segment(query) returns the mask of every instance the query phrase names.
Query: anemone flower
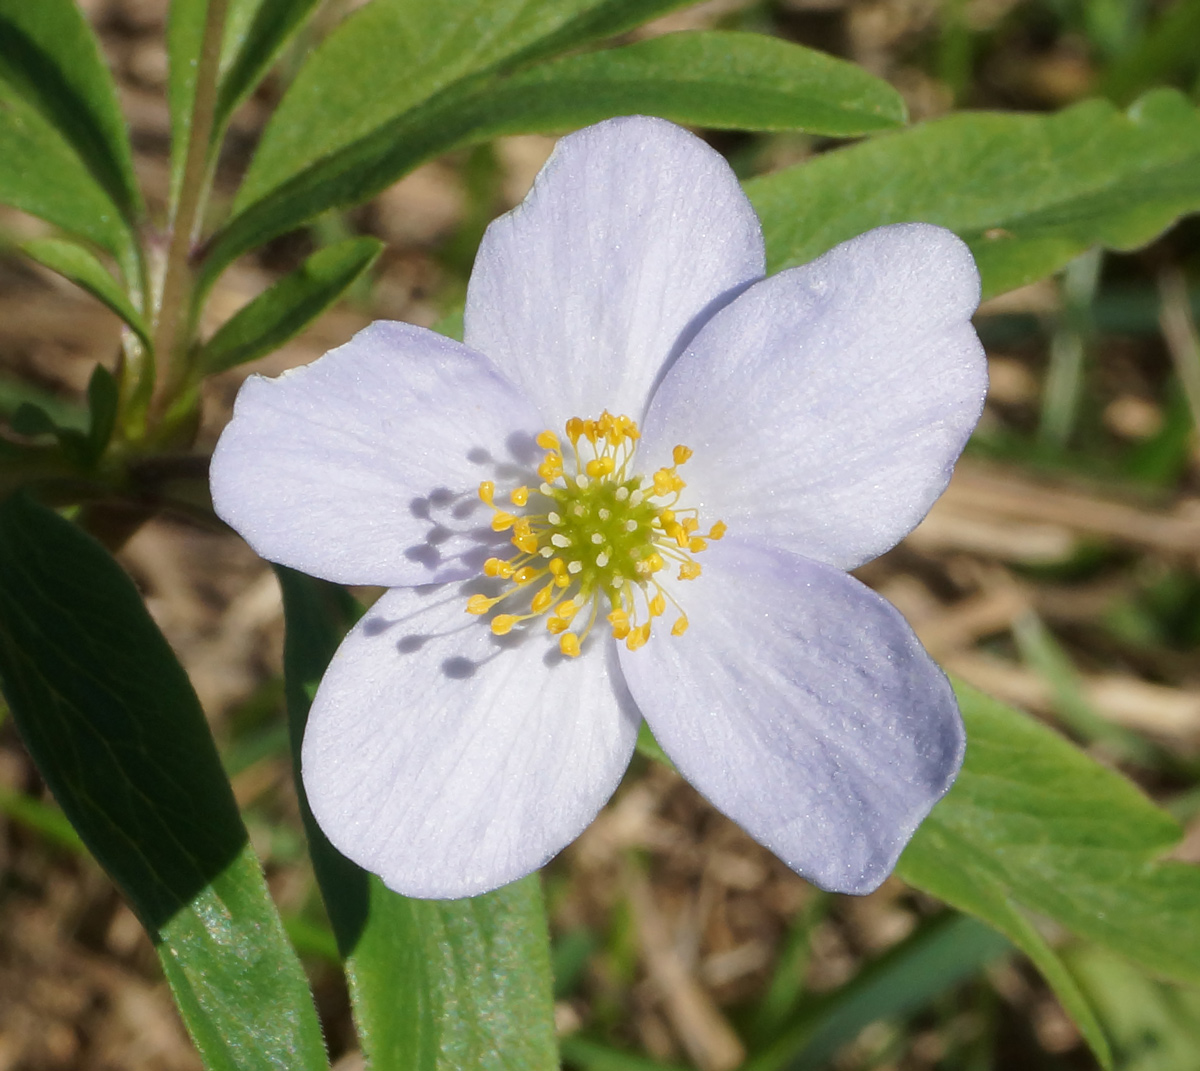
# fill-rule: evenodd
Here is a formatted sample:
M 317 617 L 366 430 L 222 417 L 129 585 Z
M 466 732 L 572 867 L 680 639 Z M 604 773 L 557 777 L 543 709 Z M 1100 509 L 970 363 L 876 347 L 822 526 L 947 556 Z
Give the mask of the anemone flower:
M 946 230 L 920 223 L 882 227 L 838 246 L 812 263 L 765 278 L 761 226 L 726 162 L 697 137 L 663 120 L 628 116 L 563 137 L 523 203 L 487 228 L 468 287 L 463 344 L 407 323 L 377 322 L 307 367 L 245 382 L 212 462 L 215 509 L 263 557 L 338 583 L 389 587 L 341 644 L 314 698 L 301 756 L 303 780 L 318 824 L 343 853 L 405 895 L 446 899 L 484 892 L 536 870 L 580 833 L 619 785 L 644 719 L 675 766 L 704 796 L 797 872 L 828 890 L 863 893 L 876 887 L 960 767 L 965 737 L 951 688 L 894 607 L 846 573 L 901 540 L 938 497 L 981 410 L 986 364 L 969 320 L 978 300 L 978 275 L 966 247 Z

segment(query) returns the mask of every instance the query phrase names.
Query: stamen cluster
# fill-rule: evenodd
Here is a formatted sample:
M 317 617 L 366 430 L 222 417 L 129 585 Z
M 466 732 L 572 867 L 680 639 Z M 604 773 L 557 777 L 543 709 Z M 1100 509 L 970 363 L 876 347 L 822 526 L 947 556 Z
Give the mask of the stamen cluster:
M 648 478 L 629 471 L 640 434 L 633 419 L 604 412 L 598 419 L 571 418 L 564 425 L 568 450 L 553 431 L 543 431 L 535 440 L 546 453 L 536 470 L 542 481 L 535 490 L 521 485 L 508 492 L 509 510 L 496 505 L 494 482 L 481 482 L 478 496 L 493 510 L 492 527 L 496 532 L 510 531 L 516 553 L 508 559 L 490 558 L 484 563 L 484 574 L 510 582 L 498 596 L 472 595 L 466 611 L 483 616 L 501 603 L 520 604 L 531 591 L 527 612 L 500 612 L 491 618 L 491 631 L 501 636 L 523 621 L 544 616 L 548 632 L 558 636 L 561 653 L 574 658 L 602 611 L 614 637 L 635 651 L 649 640 L 653 619 L 665 614 L 668 602 L 679 612 L 670 630 L 676 636 L 684 634 L 689 622 L 680 605 L 663 584 L 668 568 L 676 568 L 675 579 L 686 582 L 701 576 L 701 565 L 692 557 L 725 534 L 726 526 L 719 520 L 702 536 L 696 509 L 679 508 L 680 494 L 687 485 L 677 471 L 693 454 L 685 445 L 673 448 L 673 466 L 661 468 Z

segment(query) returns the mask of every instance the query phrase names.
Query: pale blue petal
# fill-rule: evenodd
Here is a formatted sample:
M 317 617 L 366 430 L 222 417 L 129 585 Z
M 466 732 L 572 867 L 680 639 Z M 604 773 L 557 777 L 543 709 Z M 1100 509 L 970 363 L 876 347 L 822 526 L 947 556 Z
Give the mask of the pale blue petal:
M 661 745 L 687 779 L 716 806 L 803 876 L 832 892 L 866 893 L 887 877 L 916 827 L 956 777 L 964 751 L 964 731 L 949 683 L 892 605 L 844 573 L 786 552 L 726 538 L 700 555 L 704 575 L 673 587 L 691 622 L 683 637 L 655 634 L 641 651 L 619 653 L 631 693 Z
M 477 498 L 478 485 L 485 478 L 514 485 L 540 455 L 531 441 L 544 422 L 527 400 L 482 356 L 447 338 L 411 325 L 379 321 L 313 363 L 273 379 L 252 376 L 239 392 L 233 419 L 219 441 L 212 460 L 211 481 L 215 510 L 263 557 L 336 582 L 391 586 L 473 576 L 497 540 L 490 528 L 491 513 Z
M 641 447 L 647 468 L 666 463 L 676 442 L 692 447 L 696 454 L 681 473 L 688 482 L 687 504 L 700 506 L 706 520 L 724 519 L 732 533 L 757 538 L 841 568 L 852 568 L 892 547 L 919 522 L 948 483 L 952 468 L 980 414 L 987 381 L 984 353 L 969 320 L 979 300 L 978 274 L 967 247 L 948 231 L 922 223 L 880 227 L 841 245 L 814 262 L 757 283 L 714 317 L 666 376 L 646 419 Z
M 562 139 L 523 204 L 488 227 L 470 280 L 465 317 L 465 339 L 470 346 L 486 354 L 547 413 L 556 432 L 570 416 L 596 417 L 605 409 L 640 419 L 655 380 L 689 335 L 717 307 L 764 272 L 764 256 L 759 222 L 726 161 L 702 141 L 676 125 L 646 117 L 626 117 L 596 124 Z
M 579 659 L 564 659 L 540 622 L 498 638 L 483 620 L 464 613 L 467 596 L 477 584 L 391 590 L 368 612 L 339 648 L 313 702 L 302 750 L 303 779 L 317 822 L 338 849 L 402 894 L 427 898 L 457 898 L 487 891 L 538 869 L 583 830 L 616 788 L 632 754 L 640 719 L 621 680 L 610 638 L 595 636 Z

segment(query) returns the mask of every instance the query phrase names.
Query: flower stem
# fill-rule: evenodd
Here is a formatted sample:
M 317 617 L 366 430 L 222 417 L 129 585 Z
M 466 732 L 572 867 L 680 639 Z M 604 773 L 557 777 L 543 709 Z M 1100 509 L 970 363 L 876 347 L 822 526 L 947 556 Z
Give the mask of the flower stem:
M 179 353 L 181 327 L 187 323 L 192 280 L 189 259 L 202 214 L 209 171 L 210 143 L 214 127 L 221 48 L 229 0 L 209 0 L 198 65 L 188 142 L 179 197 L 170 222 L 169 242 L 154 338 L 157 379 L 151 405 L 151 420 L 156 423 L 167 409 L 186 373 L 185 362 Z

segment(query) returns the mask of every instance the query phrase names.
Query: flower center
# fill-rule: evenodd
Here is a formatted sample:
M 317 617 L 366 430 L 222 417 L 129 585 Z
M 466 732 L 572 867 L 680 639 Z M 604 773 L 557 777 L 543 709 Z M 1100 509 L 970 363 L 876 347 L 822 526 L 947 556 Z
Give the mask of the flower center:
M 568 419 L 565 428 L 568 450 L 553 431 L 543 431 L 535 441 L 546 453 L 536 471 L 543 481 L 535 491 L 520 485 L 508 493 L 511 510 L 496 505 L 494 482 L 481 482 L 478 496 L 493 509 L 492 529 L 511 532 L 516 553 L 508 559 L 488 558 L 483 574 L 510 582 L 498 596 L 472 595 L 466 611 L 482 616 L 503 602 L 512 608 L 491 618 L 491 631 L 501 636 L 521 622 L 542 616 L 564 655 L 575 658 L 601 612 L 615 637 L 635 651 L 649 640 L 653 619 L 664 615 L 669 603 L 677 612 L 670 633 L 681 636 L 688 627 L 687 616 L 663 582 L 693 580 L 702 574 L 693 556 L 724 535 L 727 526 L 719 521 L 702 535 L 696 510 L 679 507 L 680 495 L 687 485 L 677 472 L 693 452 L 680 444 L 673 449 L 673 464 L 645 477 L 630 470 L 640 433 L 633 419 L 604 412 L 597 420 Z

